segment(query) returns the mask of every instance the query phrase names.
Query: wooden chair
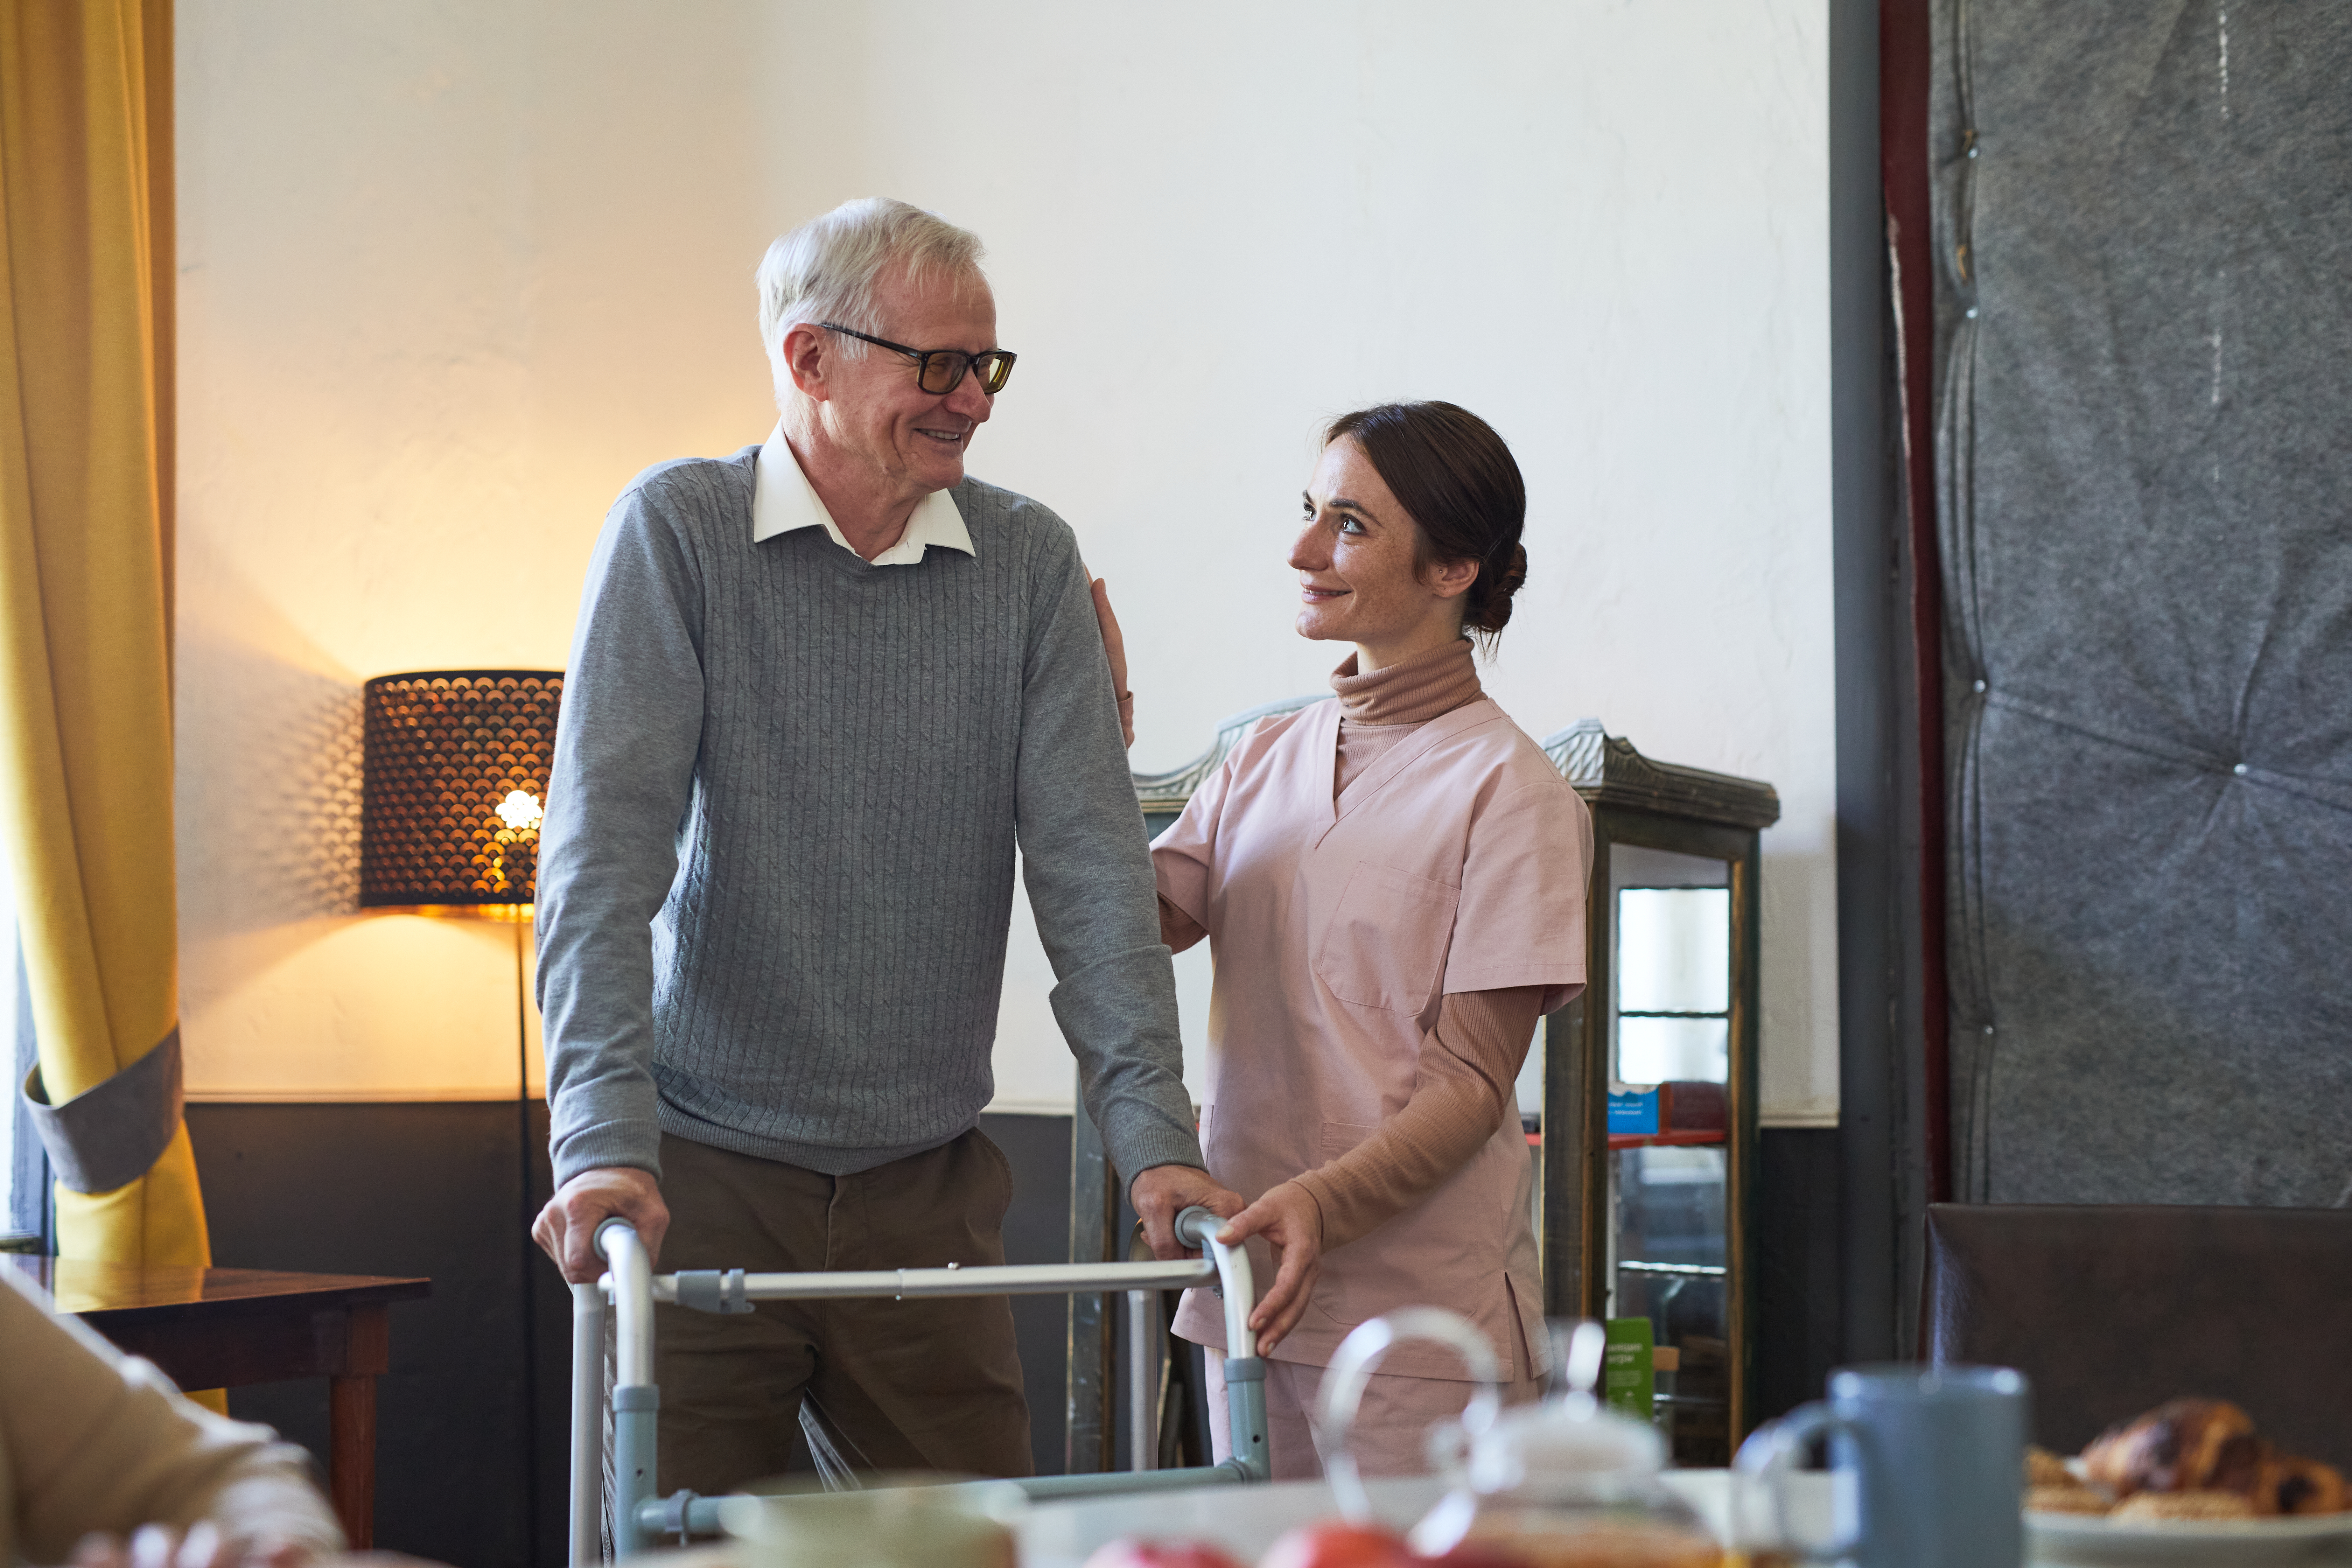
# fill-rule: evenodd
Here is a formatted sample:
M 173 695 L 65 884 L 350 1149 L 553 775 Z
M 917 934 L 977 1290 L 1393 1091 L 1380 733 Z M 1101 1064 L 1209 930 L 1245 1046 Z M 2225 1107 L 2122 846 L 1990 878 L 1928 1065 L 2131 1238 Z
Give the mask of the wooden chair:
M 2008 1365 L 2032 1380 L 2035 1441 L 2073 1453 L 2107 1426 L 2181 1394 L 2227 1398 L 2246 1409 L 2262 1433 L 2289 1450 L 2352 1468 L 2352 1211 L 2240 1207 L 1936 1205 L 1927 1211 L 1927 1348 L 1931 1362 Z

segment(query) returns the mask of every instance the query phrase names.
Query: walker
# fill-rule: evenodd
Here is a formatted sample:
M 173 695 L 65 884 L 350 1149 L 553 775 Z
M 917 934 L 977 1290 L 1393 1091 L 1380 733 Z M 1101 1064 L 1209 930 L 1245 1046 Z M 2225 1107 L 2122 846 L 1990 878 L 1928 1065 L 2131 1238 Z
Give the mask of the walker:
M 574 1285 L 570 1503 L 570 1564 L 589 1568 L 600 1562 L 605 1498 L 602 1416 L 607 1310 L 614 1316 L 614 1384 L 610 1391 L 614 1491 L 612 1515 L 614 1554 L 630 1559 L 665 1540 L 719 1533 L 719 1500 L 681 1489 L 666 1500 L 656 1496 L 658 1389 L 653 1378 L 656 1301 L 722 1315 L 749 1313 L 759 1300 L 923 1296 L 944 1297 L 1125 1291 L 1131 1330 L 1146 1324 L 1153 1293 L 1206 1284 L 1220 1288 L 1228 1346 L 1253 1343 L 1245 1321 L 1256 1300 L 1247 1252 L 1215 1241 L 1224 1221 L 1197 1205 L 1178 1215 L 1173 1234 L 1206 1257 L 1167 1261 L 748 1274 L 743 1270 L 695 1270 L 656 1276 L 634 1227 L 615 1217 L 598 1226 L 593 1244 L 610 1268 L 595 1284 Z M 1130 1331 L 1128 1348 L 1136 1468 L 1126 1471 L 1015 1480 L 1034 1500 L 1269 1480 L 1262 1359 L 1228 1356 L 1223 1365 L 1234 1458 L 1216 1465 L 1160 1470 L 1146 1468 L 1154 1447 L 1144 1352 L 1150 1335 Z

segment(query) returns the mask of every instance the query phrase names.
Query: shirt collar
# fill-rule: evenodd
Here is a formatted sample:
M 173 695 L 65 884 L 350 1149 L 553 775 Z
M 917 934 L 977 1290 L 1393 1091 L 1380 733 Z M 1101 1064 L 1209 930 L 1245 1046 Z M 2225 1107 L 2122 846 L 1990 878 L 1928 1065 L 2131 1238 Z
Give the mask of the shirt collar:
M 756 459 L 751 539 L 756 543 L 777 535 L 811 527 L 822 527 L 835 543 L 856 553 L 803 471 L 785 439 L 779 418 Z M 928 493 L 916 506 L 898 542 L 872 560 L 876 567 L 920 563 L 929 545 L 952 549 L 977 557 L 970 534 L 949 491 Z

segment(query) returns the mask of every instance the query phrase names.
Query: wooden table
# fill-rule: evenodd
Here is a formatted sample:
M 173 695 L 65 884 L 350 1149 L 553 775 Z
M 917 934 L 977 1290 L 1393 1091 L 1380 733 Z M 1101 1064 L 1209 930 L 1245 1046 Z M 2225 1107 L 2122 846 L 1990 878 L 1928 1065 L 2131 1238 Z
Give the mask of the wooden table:
M 226 1388 L 288 1379 L 323 1376 L 330 1380 L 330 1489 L 335 1510 L 354 1550 L 373 1545 L 376 1378 L 389 1369 L 388 1303 L 428 1296 L 429 1279 L 184 1267 L 148 1267 L 9 1255 L 5 1260 L 48 1290 L 61 1311 L 75 1315 L 124 1352 L 150 1360 L 184 1389 Z

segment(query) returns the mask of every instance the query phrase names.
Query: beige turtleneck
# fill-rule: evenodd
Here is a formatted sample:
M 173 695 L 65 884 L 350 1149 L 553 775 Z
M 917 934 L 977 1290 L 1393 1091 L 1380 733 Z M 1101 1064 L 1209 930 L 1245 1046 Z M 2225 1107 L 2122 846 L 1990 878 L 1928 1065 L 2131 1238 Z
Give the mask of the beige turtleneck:
M 1437 1022 L 1423 1040 L 1414 1089 L 1407 1103 L 1371 1137 L 1346 1153 L 1285 1183 L 1309 1194 L 1320 1214 L 1324 1249 L 1360 1238 L 1433 1190 L 1464 1166 L 1517 1110 L 1515 1082 L 1533 1037 L 1543 986 L 1444 994 Z M 1483 695 L 1466 638 L 1366 675 L 1358 675 L 1353 653 L 1331 677 L 1342 710 L 1334 781 L 1336 799 L 1380 757 L 1418 727 Z M 1190 948 L 1207 932 L 1163 898 L 1160 902 L 1162 940 L 1175 952 Z
M 1341 712 L 1334 786 L 1335 800 L 1378 759 L 1423 724 L 1483 696 L 1473 659 L 1473 646 L 1465 637 L 1366 675 L 1357 675 L 1358 656 L 1352 653 L 1334 672 L 1329 681 L 1340 702 Z

